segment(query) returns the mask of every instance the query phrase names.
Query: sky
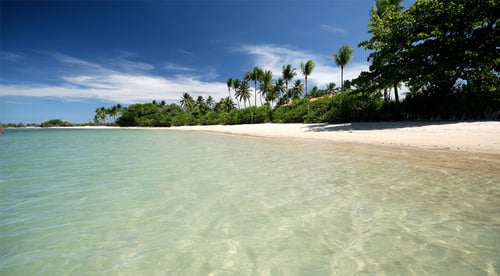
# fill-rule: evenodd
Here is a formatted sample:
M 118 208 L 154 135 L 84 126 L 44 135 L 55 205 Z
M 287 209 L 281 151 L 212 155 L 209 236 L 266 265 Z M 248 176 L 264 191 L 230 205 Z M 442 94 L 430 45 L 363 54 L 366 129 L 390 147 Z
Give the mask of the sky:
M 92 122 L 96 108 L 164 100 L 168 103 L 179 103 L 183 91 L 194 96 L 212 97 L 218 100 L 228 95 L 226 82 L 229 77 L 243 79 L 243 73 L 257 66 L 264 70 L 272 70 L 274 79 L 280 78 L 283 65 L 292 64 L 297 70 L 296 79 L 304 80 L 300 72 L 300 63 L 312 59 L 317 66 L 308 78 L 309 91 L 314 85 L 323 88 L 331 81 L 340 86 L 340 70 L 331 55 L 344 45 L 354 47 L 353 58 L 344 70 L 344 79 L 352 79 L 368 69 L 368 52 L 356 46 L 362 41 L 369 39 L 368 25 L 372 0 L 222 0 L 78 1 L 24 1 L 0 0 L 0 123 L 39 123 L 52 119 L 60 119 L 76 123 Z M 406 0 L 401 3 L 407 8 L 415 0 Z

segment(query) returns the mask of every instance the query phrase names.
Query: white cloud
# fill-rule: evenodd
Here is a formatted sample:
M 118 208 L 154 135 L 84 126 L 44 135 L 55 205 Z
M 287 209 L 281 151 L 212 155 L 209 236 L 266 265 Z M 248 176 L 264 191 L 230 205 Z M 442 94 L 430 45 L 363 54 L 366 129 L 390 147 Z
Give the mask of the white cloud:
M 114 102 L 126 104 L 141 102 L 147 102 L 153 100 L 166 100 L 170 102 L 179 102 L 182 92 L 188 92 L 193 96 L 202 96 L 206 97 L 210 95 L 215 98 L 220 98 L 225 97 L 227 91 L 225 83 L 211 82 L 204 82 L 188 76 L 169 78 L 155 76 L 139 75 L 132 75 L 117 73 L 117 74 L 101 76 L 86 76 L 64 77 L 65 83 L 57 86 L 35 85 L 28 86 L 12 85 L 0 85 L 0 96 L 8 96 L 55 97 L 65 99 L 81 99 L 94 98 Z
M 341 76 L 340 68 L 336 65 L 330 54 L 322 55 L 299 50 L 294 50 L 284 47 L 272 45 L 246 45 L 237 50 L 246 53 L 252 57 L 254 64 L 262 69 L 271 70 L 275 79 L 281 77 L 282 66 L 288 64 L 292 64 L 297 73 L 296 79 L 304 79 L 300 69 L 300 63 L 312 59 L 315 63 L 315 67 L 312 73 L 308 78 L 308 87 L 309 91 L 315 85 L 323 89 L 327 83 L 334 82 L 339 88 Z M 354 79 L 363 71 L 368 71 L 369 65 L 364 63 L 349 63 L 344 69 L 344 80 Z
M 67 100 L 72 99 L 90 99 L 94 98 L 118 103 L 127 104 L 157 100 L 166 100 L 170 102 L 178 102 L 182 93 L 187 92 L 194 96 L 211 96 L 217 99 L 227 96 L 226 82 L 204 81 L 214 76 L 214 72 L 203 75 L 197 75 L 192 72 L 184 72 L 176 75 L 162 76 L 155 75 L 150 72 L 154 67 L 145 63 L 129 61 L 121 57 L 104 64 L 88 61 L 63 54 L 51 52 L 46 54 L 52 57 L 66 66 L 65 74 L 59 77 L 61 83 L 57 85 L 35 84 L 26 85 L 0 84 L 0 96 L 56 97 Z
M 344 28 L 333 26 L 332 26 L 325 24 L 321 24 L 320 27 L 322 30 L 333 33 L 341 34 L 345 34 L 347 32 Z

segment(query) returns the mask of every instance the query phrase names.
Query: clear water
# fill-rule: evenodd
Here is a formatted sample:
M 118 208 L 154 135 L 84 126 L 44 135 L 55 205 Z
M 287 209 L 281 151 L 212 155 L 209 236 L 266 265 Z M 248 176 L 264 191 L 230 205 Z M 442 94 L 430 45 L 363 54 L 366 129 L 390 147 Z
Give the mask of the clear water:
M 325 143 L 252 138 L 161 130 L 99 130 L 55 129 L 9 130 L 0 139 L 0 275 L 49 274 L 101 274 L 250 275 L 348 275 L 357 274 L 380 275 L 444 275 L 498 274 L 500 269 L 500 175 L 449 169 L 415 163 L 343 153 Z

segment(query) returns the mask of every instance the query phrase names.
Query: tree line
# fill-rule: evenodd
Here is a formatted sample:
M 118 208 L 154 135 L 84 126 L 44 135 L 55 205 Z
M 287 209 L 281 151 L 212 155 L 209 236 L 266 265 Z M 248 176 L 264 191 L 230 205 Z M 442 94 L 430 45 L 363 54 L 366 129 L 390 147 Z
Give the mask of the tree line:
M 321 89 L 316 86 L 308 90 L 308 78 L 314 71 L 315 63 L 311 60 L 301 63 L 300 69 L 304 82 L 297 78 L 297 68 L 290 64 L 283 65 L 281 75 L 274 79 L 273 72 L 256 67 L 244 73 L 241 79 L 231 77 L 227 79 L 228 96 L 216 102 L 211 96 L 204 98 L 200 96 L 193 98 L 187 91 L 182 94 L 179 104 L 167 104 L 163 101 L 131 105 L 127 107 L 100 108 L 96 110 L 95 123 L 106 123 L 106 117 L 121 126 L 158 126 L 208 124 L 231 124 L 273 122 L 331 122 L 390 120 L 441 120 L 500 119 L 500 36 L 498 32 L 500 9 L 497 1 L 475 0 L 418 0 L 405 10 L 400 0 L 377 0 L 371 9 L 368 33 L 372 36 L 368 40 L 360 42 L 358 46 L 370 51 L 368 59 L 371 64 L 368 71 L 362 72 L 356 79 L 343 81 L 343 71 L 352 57 L 353 48 L 345 44 L 331 57 L 341 70 L 340 89 L 331 82 Z M 399 89 L 403 84 L 410 90 L 402 101 L 399 97 Z

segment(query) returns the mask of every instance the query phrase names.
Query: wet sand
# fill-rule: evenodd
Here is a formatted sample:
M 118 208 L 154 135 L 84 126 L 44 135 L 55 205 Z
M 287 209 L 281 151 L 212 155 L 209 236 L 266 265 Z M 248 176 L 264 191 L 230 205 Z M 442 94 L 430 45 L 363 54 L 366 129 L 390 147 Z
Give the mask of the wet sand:
M 236 135 L 285 139 L 301 139 L 312 140 L 319 143 L 328 143 L 337 147 L 343 152 L 373 156 L 408 160 L 414 162 L 474 171 L 499 174 L 500 168 L 500 122 L 459 122 L 455 123 L 417 122 L 387 122 L 383 123 L 320 124 L 264 124 L 224 126 L 220 125 L 206 126 L 192 126 L 172 127 L 173 130 L 188 131 L 198 131 Z

